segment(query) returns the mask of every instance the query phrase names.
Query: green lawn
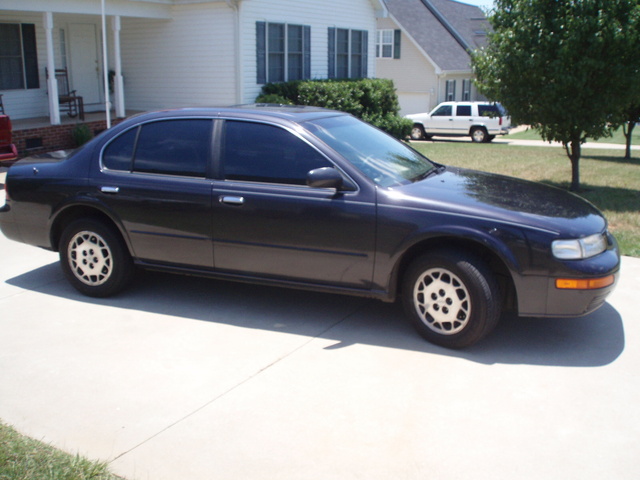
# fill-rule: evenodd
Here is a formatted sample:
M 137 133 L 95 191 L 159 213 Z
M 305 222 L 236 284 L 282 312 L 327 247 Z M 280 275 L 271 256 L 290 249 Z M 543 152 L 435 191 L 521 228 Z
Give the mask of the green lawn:
M 611 230 L 617 238 L 623 255 L 640 257 L 640 152 L 634 152 L 634 159 L 624 160 L 624 150 L 606 150 L 584 149 L 580 165 L 582 191 L 580 195 L 598 207 L 607 217 Z M 537 181 L 568 189 L 571 176 L 571 164 L 563 148 L 510 146 L 502 144 L 478 144 L 455 142 L 413 142 L 412 145 L 428 157 L 437 162 L 450 165 L 486 171 Z
M 70 455 L 45 444 L 24 436 L 20 434 L 10 427 L 0 423 L 0 480 L 116 480 L 120 478 L 109 473 L 106 464 L 90 461 L 77 455 Z
M 596 143 L 606 143 L 626 145 L 626 139 L 621 128 L 615 131 L 614 130 L 612 137 L 605 137 L 596 141 Z M 542 140 L 541 136 L 533 129 L 528 129 L 528 130 L 508 135 L 506 138 L 510 139 L 533 140 Z M 636 146 L 640 146 L 640 126 L 636 126 L 632 133 L 632 145 Z

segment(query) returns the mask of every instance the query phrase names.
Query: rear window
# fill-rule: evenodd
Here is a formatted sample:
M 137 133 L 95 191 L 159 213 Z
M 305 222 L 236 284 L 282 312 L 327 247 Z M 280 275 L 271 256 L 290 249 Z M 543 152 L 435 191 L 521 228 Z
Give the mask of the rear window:
M 484 105 L 480 104 L 482 105 L 478 105 L 478 111 L 480 116 L 489 117 L 496 117 L 505 116 L 505 112 L 503 107 L 499 104 L 490 104 Z

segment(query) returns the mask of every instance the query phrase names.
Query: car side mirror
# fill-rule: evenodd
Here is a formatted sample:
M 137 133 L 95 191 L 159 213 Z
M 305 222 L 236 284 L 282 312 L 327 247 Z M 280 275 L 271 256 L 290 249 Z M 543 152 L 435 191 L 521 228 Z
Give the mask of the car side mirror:
M 307 186 L 314 188 L 334 188 L 337 190 L 342 190 L 344 183 L 344 179 L 341 173 L 336 169 L 332 167 L 324 167 L 309 171 L 307 175 Z

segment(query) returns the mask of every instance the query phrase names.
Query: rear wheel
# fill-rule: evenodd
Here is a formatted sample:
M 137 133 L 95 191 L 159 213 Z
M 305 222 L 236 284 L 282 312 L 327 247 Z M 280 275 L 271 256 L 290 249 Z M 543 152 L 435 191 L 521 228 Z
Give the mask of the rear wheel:
M 487 335 L 498 323 L 501 312 L 501 297 L 499 287 L 490 269 L 480 258 L 462 251 L 446 249 L 434 252 L 416 259 L 406 273 L 403 286 L 403 304 L 406 312 L 415 327 L 422 336 L 432 343 L 450 348 L 461 348 L 469 346 L 477 342 Z
M 473 142 L 478 143 L 484 143 L 488 141 L 488 134 L 485 128 L 483 127 L 474 127 L 471 131 L 471 137 Z
M 120 291 L 130 282 L 134 270 L 132 260 L 122 240 L 118 234 L 101 222 L 93 219 L 81 219 L 73 222 L 65 229 L 61 237 L 59 252 L 62 268 L 68 281 L 79 291 L 86 295 L 96 297 L 107 297 Z

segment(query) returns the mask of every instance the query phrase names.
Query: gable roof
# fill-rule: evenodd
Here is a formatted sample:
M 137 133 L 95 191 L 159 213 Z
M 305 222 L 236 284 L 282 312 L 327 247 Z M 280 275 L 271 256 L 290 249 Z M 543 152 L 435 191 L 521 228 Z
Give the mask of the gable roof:
M 399 25 L 442 71 L 470 71 L 470 57 L 468 52 L 486 45 L 486 37 L 485 33 L 490 27 L 485 15 L 479 7 L 465 4 L 452 0 L 385 0 L 389 13 Z

